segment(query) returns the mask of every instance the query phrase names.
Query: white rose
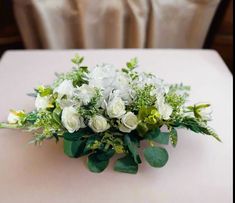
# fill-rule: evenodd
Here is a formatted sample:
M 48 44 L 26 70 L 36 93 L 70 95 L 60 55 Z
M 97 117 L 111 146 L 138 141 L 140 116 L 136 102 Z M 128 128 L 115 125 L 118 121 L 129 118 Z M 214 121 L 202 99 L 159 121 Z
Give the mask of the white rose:
M 107 105 L 107 113 L 110 118 L 118 118 L 125 114 L 126 113 L 125 108 L 125 104 L 123 100 L 119 97 L 116 97 L 112 99 Z
M 164 97 L 160 97 L 157 99 L 156 106 L 157 107 L 159 114 L 160 112 L 161 117 L 165 120 L 169 120 L 171 115 L 173 111 L 173 109 L 169 104 L 165 103 L 164 99 L 165 101 Z
M 95 96 L 96 92 L 94 88 L 86 84 L 81 85 L 83 86 L 77 88 L 77 92 L 76 94 L 83 104 L 86 105 L 90 102 L 93 97 Z
M 90 119 L 88 124 L 91 129 L 95 132 L 98 133 L 103 132 L 110 128 L 110 125 L 108 124 L 107 119 L 102 116 L 98 115 L 93 116 L 91 119 Z
M 79 130 L 81 128 L 85 127 L 85 125 L 83 121 L 83 118 L 79 115 L 74 107 L 65 107 L 62 112 L 62 123 L 65 128 L 71 133 L 72 133 Z
M 46 96 L 42 97 L 38 94 L 35 101 L 35 106 L 38 111 L 40 110 L 44 110 L 49 107 L 50 103 L 50 96 Z
M 19 114 L 23 114 L 21 115 L 25 114 L 24 111 L 11 111 L 8 116 L 7 121 L 8 119 L 8 123 L 13 124 L 14 124 L 18 123 L 19 119 L 20 119 Z
M 74 87 L 71 80 L 64 80 L 58 87 L 54 89 L 54 93 L 58 93 L 58 99 L 62 99 L 65 95 L 67 98 L 67 99 L 72 98 L 74 93 L 75 88 Z
M 125 132 L 128 133 L 135 129 L 136 129 L 136 128 L 138 124 L 138 120 L 137 116 L 133 113 L 131 112 L 130 112 L 126 113 L 126 114 L 122 116 L 121 121 L 119 124 L 119 129 L 121 132 Z

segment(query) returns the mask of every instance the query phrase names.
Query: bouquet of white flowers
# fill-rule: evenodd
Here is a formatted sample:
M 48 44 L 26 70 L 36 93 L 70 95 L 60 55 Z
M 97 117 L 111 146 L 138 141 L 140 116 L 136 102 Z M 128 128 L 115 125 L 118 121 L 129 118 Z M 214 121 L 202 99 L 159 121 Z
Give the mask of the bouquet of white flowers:
M 109 159 L 116 153 L 125 155 L 116 161 L 114 170 L 129 173 L 137 173 L 138 169 L 138 165 L 141 161 L 139 154 L 140 142 L 146 140 L 149 145 L 143 149 L 144 158 L 153 167 L 162 167 L 168 162 L 168 154 L 166 150 L 162 145 L 166 145 L 170 142 L 175 148 L 178 138 L 176 128 L 183 128 L 189 129 L 195 132 L 212 136 L 220 141 L 219 136 L 206 124 L 211 118 L 211 109 L 209 104 L 202 103 L 194 105 L 186 105 L 188 95 L 189 87 L 181 85 L 170 85 L 165 83 L 154 75 L 136 71 L 137 65 L 137 59 L 133 59 L 127 63 L 125 67 L 119 70 L 115 69 L 114 66 L 107 64 L 98 65 L 90 71 L 87 67 L 81 65 L 83 58 L 77 55 L 71 60 L 76 67 L 70 72 L 63 74 L 56 74 L 57 78 L 51 86 L 40 86 L 35 89 L 35 92 L 29 95 L 35 97 L 35 110 L 30 112 L 11 110 L 8 119 L 8 123 L 0 123 L 0 128 L 25 129 L 29 131 L 33 131 L 35 135 L 33 139 L 30 143 L 40 144 L 47 139 L 63 140 L 64 146 L 64 153 L 70 157 L 75 158 L 88 155 L 88 160 L 87 165 L 90 171 L 95 172 L 101 172 L 108 166 Z

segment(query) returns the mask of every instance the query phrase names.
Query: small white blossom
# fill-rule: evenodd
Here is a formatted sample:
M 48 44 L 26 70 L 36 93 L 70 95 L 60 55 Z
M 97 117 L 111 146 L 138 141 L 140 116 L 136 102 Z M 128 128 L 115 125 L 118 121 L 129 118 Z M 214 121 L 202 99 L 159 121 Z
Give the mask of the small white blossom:
M 77 88 L 75 95 L 76 93 L 76 95 L 84 105 L 87 105 L 96 94 L 96 92 L 94 88 L 86 84 L 81 85 L 83 86 Z
M 63 98 L 64 96 L 68 97 L 66 98 L 69 99 L 73 97 L 74 91 L 75 89 L 73 85 L 71 80 L 64 80 L 58 87 L 54 89 L 54 93 L 58 93 L 58 98 L 59 100 Z
M 173 111 L 173 109 L 170 105 L 165 102 L 164 96 L 159 96 L 157 99 L 156 106 L 158 110 L 158 111 L 163 119 L 165 120 L 169 120 L 171 115 Z
M 41 97 L 40 94 L 38 94 L 35 101 L 35 106 L 38 111 L 40 110 L 44 110 L 50 106 L 50 96 L 47 96 Z
M 125 132 L 128 133 L 135 129 L 136 129 L 136 128 L 138 124 L 138 120 L 137 116 L 133 113 L 131 112 L 127 112 L 126 114 L 122 116 L 121 121 L 119 124 L 119 129 L 121 132 Z
M 62 112 L 62 118 L 61 116 L 63 126 L 71 133 L 72 133 L 79 130 L 80 128 L 84 128 L 85 126 L 83 119 L 77 112 L 75 108 L 73 107 L 65 107 Z
M 107 119 L 100 115 L 96 115 L 94 116 L 90 119 L 88 124 L 89 126 L 94 132 L 99 133 L 103 132 L 110 128 L 110 126 L 107 121 Z
M 125 104 L 123 100 L 119 97 L 114 97 L 109 103 L 108 101 L 107 108 L 107 113 L 110 118 L 118 118 L 125 114 L 126 113 L 125 108 Z

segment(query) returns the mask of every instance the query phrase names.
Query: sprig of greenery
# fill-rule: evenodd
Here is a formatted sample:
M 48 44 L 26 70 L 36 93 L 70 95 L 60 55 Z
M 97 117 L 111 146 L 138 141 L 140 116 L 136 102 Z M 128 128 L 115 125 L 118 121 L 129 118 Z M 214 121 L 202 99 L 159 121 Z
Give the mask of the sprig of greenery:
M 128 63 L 127 61 L 126 66 L 125 68 L 122 68 L 122 72 L 126 73 L 132 80 L 136 79 L 138 77 L 138 73 L 134 71 L 137 67 L 138 65 L 138 59 L 136 58 L 131 59 Z
M 156 101 L 156 99 L 155 95 L 152 94 L 153 89 L 154 91 L 154 86 L 152 85 L 147 85 L 147 84 L 143 87 L 145 88 L 141 88 L 135 87 L 136 96 L 135 97 L 133 100 L 133 104 L 131 105 L 131 109 L 134 111 L 138 112 L 141 108 L 145 107 L 149 107 L 153 106 Z
M 197 118 L 187 116 L 182 118 L 180 119 L 182 120 L 174 121 L 173 120 L 172 126 L 178 127 L 185 128 L 189 129 L 196 133 L 199 133 L 208 135 L 212 136 L 217 140 L 220 142 L 221 142 L 221 140 L 217 134 L 208 126 L 203 122 L 197 119 Z

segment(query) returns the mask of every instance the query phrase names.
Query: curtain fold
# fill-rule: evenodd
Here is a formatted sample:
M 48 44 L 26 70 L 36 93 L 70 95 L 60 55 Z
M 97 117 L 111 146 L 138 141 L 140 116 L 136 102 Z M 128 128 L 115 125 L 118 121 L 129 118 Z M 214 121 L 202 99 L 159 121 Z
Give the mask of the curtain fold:
M 14 0 L 14 5 L 15 15 L 24 41 L 27 48 L 43 48 L 56 49 L 79 48 L 202 48 L 207 33 L 215 12 L 220 0 Z

